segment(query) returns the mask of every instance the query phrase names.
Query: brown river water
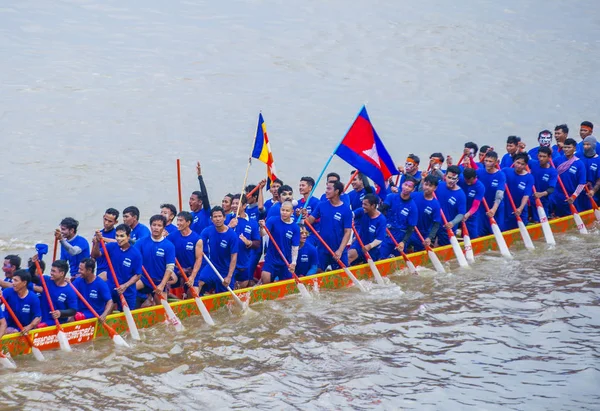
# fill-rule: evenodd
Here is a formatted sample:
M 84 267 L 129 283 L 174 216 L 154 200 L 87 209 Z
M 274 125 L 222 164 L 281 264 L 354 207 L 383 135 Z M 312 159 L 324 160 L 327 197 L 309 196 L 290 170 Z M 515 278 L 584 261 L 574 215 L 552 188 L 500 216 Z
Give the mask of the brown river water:
M 424 158 L 435 150 L 457 157 L 465 140 L 502 148 L 507 135 L 518 134 L 532 147 L 539 130 L 567 122 L 575 138 L 582 119 L 599 123 L 600 5 L 594 0 L 419 1 L 327 1 L 284 2 L 271 0 L 181 1 L 7 0 L 0 2 L 0 139 L 3 155 L 0 164 L 0 252 L 29 256 L 36 242 L 52 243 L 52 231 L 67 214 L 80 220 L 80 233 L 90 239 L 107 207 L 139 206 L 146 222 L 162 202 L 177 203 L 175 159 L 182 159 L 184 202 L 196 185 L 193 165 L 200 159 L 212 204 L 241 187 L 259 110 L 263 111 L 280 176 L 294 187 L 302 175 L 316 176 L 362 104 L 366 103 L 373 123 L 398 165 L 412 151 Z M 0 370 L 0 409 L 286 409 L 553 410 L 600 409 L 600 234 L 596 226 L 585 239 L 576 233 L 557 235 L 558 247 L 549 251 L 541 241 L 533 253 L 515 247 L 515 260 L 507 262 L 496 253 L 480 256 L 472 270 L 459 270 L 451 263 L 453 275 L 439 275 L 425 269 L 418 278 L 395 274 L 387 287 L 371 285 L 365 295 L 354 289 L 319 291 L 311 303 L 296 297 L 254 305 L 248 315 L 222 310 L 214 314 L 217 326 L 209 330 L 199 317 L 185 320 L 186 331 L 180 335 L 163 325 L 142 332 L 143 340 L 130 350 L 116 350 L 106 339 L 74 348 L 74 353 L 49 352 L 46 364 L 22 356 L 15 371 Z M 335 158 L 329 169 L 348 175 L 351 168 Z M 249 180 L 263 178 L 264 166 L 254 162 Z

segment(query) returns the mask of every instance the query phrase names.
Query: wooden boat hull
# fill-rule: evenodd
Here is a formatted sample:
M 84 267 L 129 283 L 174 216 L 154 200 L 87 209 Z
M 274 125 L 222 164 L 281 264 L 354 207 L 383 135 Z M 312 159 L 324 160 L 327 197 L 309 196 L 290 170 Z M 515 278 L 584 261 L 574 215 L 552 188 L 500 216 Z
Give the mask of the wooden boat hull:
M 290 294 L 299 293 L 293 279 L 259 286 L 252 289 L 243 289 L 235 291 L 244 302 L 250 297 L 250 304 L 262 301 L 282 298 Z M 94 319 L 65 323 L 63 327 L 71 345 L 81 344 L 99 338 L 110 337 L 104 328 Z M 351 282 L 342 269 L 301 278 L 308 287 L 316 283 L 320 289 L 337 289 L 350 286 Z M 165 313 L 162 305 L 150 307 L 131 311 L 139 329 L 148 328 L 165 321 Z M 36 347 L 43 351 L 59 348 L 55 326 L 37 329 L 31 332 Z M 31 350 L 24 338 L 18 334 L 10 334 L 4 336 L 0 342 L 0 349 L 4 352 L 9 352 L 13 356 L 31 353 Z M 194 299 L 170 303 L 175 313 L 182 319 L 200 314 Z M 228 292 L 203 297 L 202 299 L 209 311 L 214 311 L 234 303 Z M 384 277 L 405 268 L 404 260 L 400 257 L 376 262 L 380 272 Z M 472 240 L 473 253 L 480 254 L 489 250 L 498 249 L 493 235 Z M 576 228 L 573 216 L 550 220 L 553 233 L 565 232 Z M 119 333 L 128 332 L 127 324 L 123 313 L 109 315 L 107 322 Z M 364 264 L 350 268 L 359 281 L 373 277 L 368 265 Z M 448 245 L 434 249 L 441 261 L 446 261 L 455 259 L 452 248 Z M 427 253 L 425 251 L 409 254 L 411 261 L 416 265 L 424 266 L 430 264 Z M 521 240 L 519 229 L 515 229 L 502 233 L 508 246 Z M 540 224 L 526 226 L 533 241 L 543 239 L 543 232 Z M 585 224 L 589 225 L 595 221 L 593 209 L 580 213 Z

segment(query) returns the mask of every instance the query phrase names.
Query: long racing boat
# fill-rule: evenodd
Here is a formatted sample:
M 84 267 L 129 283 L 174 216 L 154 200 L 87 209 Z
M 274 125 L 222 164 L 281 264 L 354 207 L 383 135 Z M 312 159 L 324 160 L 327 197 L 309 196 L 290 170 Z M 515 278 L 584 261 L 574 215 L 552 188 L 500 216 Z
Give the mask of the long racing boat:
M 292 279 L 234 291 L 249 304 L 254 304 L 262 301 L 279 299 L 298 292 L 296 282 Z M 95 318 L 62 324 L 62 327 L 68 338 L 70 345 L 79 345 L 96 339 L 109 337 L 108 333 Z M 322 289 L 338 289 L 351 286 L 352 282 L 343 270 L 335 270 L 304 277 L 299 280 L 310 288 L 315 285 Z M 159 305 L 131 311 L 138 328 L 148 328 L 164 322 L 166 317 L 163 306 Z M 33 338 L 33 345 L 40 350 L 53 350 L 59 348 L 56 326 L 34 329 L 29 333 Z M 33 352 L 26 338 L 17 333 L 5 335 L 0 342 L 0 350 L 16 356 Z M 173 310 L 181 320 L 201 314 L 193 298 L 170 303 Z M 208 311 L 215 311 L 225 307 L 234 301 L 230 293 L 221 293 L 201 297 Z M 405 269 L 406 265 L 401 257 L 377 261 L 376 264 L 382 276 L 388 276 Z M 478 254 L 499 248 L 493 234 L 472 240 L 473 253 Z M 553 233 L 565 232 L 577 228 L 572 216 L 549 220 Z M 126 333 L 128 329 L 124 313 L 117 313 L 108 316 L 106 322 L 120 334 Z M 348 267 L 359 280 L 367 280 L 373 276 L 368 264 Z M 408 256 L 415 266 L 424 266 L 431 264 L 426 251 L 409 254 Z M 441 261 L 448 262 L 455 259 L 452 246 L 437 247 L 435 251 Z M 518 229 L 502 232 L 508 247 L 522 240 Z M 527 226 L 532 240 L 543 239 L 544 234 L 540 223 Z M 592 224 L 595 220 L 594 209 L 579 213 L 586 225 Z

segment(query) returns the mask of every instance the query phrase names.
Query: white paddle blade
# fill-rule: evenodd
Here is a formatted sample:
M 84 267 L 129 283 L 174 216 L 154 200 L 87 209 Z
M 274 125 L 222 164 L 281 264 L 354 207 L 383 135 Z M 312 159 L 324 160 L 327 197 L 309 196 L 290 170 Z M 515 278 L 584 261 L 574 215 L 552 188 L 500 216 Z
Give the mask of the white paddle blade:
M 450 238 L 450 240 L 453 250 L 458 262 L 460 267 L 466 268 L 470 266 L 469 265 L 464 255 L 456 237 L 453 234 Z
M 574 220 L 580 233 L 583 234 L 588 234 L 588 231 L 579 214 L 580 213 L 573 213 Z
M 57 338 L 59 342 L 60 348 L 62 351 L 71 352 L 72 350 L 68 341 L 68 339 L 64 331 L 60 330 L 57 334 Z
M 343 269 L 346 274 L 351 280 L 355 286 L 357 286 L 360 290 L 362 292 L 366 292 L 367 290 L 365 288 L 358 280 L 353 274 L 347 267 L 344 267 Z
M 547 216 L 543 207 L 537 206 L 537 210 L 544 236 L 547 244 L 552 245 L 556 244 Z
M 377 284 L 381 285 L 385 285 L 385 283 L 380 273 L 373 260 L 372 259 L 368 259 L 368 264 L 372 272 L 377 283 Z
M 112 339 L 115 345 L 118 346 L 129 348 L 130 348 L 129 344 L 118 334 L 115 334 Z
M 9 369 L 15 369 L 17 368 L 15 363 L 7 356 L 3 354 L 1 354 L 0 359 L 0 364 L 2 364 L 2 367 Z
M 184 326 L 176 315 L 166 299 L 161 299 L 161 303 L 164 309 L 165 313 L 166 316 L 168 320 L 174 327 L 177 332 L 181 332 L 184 331 Z
M 435 269 L 438 273 L 446 273 L 446 272 L 442 264 L 437 256 L 434 251 L 430 250 L 427 251 L 430 260 L 432 263 Z
M 304 284 L 300 282 L 297 282 L 297 286 L 300 293 L 302 297 L 308 299 L 312 299 L 312 296 Z
M 228 286 L 227 285 L 227 290 L 229 291 L 237 305 L 240 307 L 243 312 L 248 311 L 246 310 L 250 307 L 249 306 L 244 304 L 234 291 Z
M 512 255 L 509 250 L 501 231 L 497 224 L 493 223 L 495 224 L 491 224 L 491 227 L 497 243 L 500 251 L 502 255 L 506 258 L 513 259 Z
M 534 250 L 535 248 L 528 231 L 523 221 L 522 220 L 518 220 L 518 227 L 520 231 L 521 236 L 523 240 L 525 247 L 530 250 Z
M 596 220 L 600 222 L 600 209 L 596 208 L 594 211 L 594 213 Z
M 40 350 L 36 347 L 32 347 L 32 353 L 38 362 L 39 361 L 45 361 L 45 358 Z
M 407 259 L 405 262 L 408 269 L 411 274 L 416 275 L 418 274 L 417 270 L 413 263 L 409 260 Z
M 202 301 L 199 297 L 195 297 L 195 301 L 204 320 L 208 325 L 212 326 L 216 325 L 215 324 L 211 316 L 206 307 Z
M 137 326 L 134 320 L 130 310 L 129 306 L 125 305 L 123 305 L 123 309 L 131 336 L 134 340 L 141 340 Z
M 470 237 L 471 236 L 465 235 L 463 237 L 465 252 L 465 256 L 468 262 L 471 264 L 475 262 L 474 254 Z

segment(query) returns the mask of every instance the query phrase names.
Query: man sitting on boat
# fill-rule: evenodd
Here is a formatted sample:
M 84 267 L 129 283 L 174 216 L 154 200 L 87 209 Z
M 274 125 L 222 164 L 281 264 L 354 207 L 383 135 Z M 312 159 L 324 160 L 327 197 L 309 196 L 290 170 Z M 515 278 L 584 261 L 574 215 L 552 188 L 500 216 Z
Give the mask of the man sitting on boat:
M 354 211 L 356 220 L 358 218 L 359 224 L 355 223 L 355 227 L 361 240 L 364 245 L 364 248 L 360 246 L 358 239 L 354 240 L 348 252 L 348 258 L 350 264 L 366 263 L 365 252 L 368 252 L 372 259 L 376 261 L 380 259 L 380 247 L 386 237 L 386 232 L 387 222 L 386 218 L 377 208 L 380 199 L 374 194 L 366 194 L 363 199 L 361 208 Z
M 78 307 L 78 300 L 76 294 L 67 282 L 66 278 L 69 268 L 67 261 L 63 260 L 56 260 L 51 264 L 50 276 L 44 276 L 45 282 L 54 310 L 52 311 L 45 291 L 40 298 L 42 317 L 42 322 L 41 326 L 52 326 L 57 318 L 60 323 L 64 323 L 76 314 Z M 79 266 L 76 271 L 79 272 Z
M 79 271 L 80 277 L 74 280 L 73 284 L 83 297 L 100 316 L 101 321 L 104 321 L 109 314 L 113 311 L 113 304 L 110 290 L 107 283 L 95 274 L 96 263 L 94 259 L 90 258 L 86 258 L 80 262 Z M 89 309 L 82 301 L 79 300 L 78 311 L 74 319 L 78 320 L 94 318 L 94 314 Z
M 380 208 L 386 219 L 387 227 L 393 238 L 386 236 L 380 248 L 379 254 L 381 259 L 385 259 L 390 257 L 399 255 L 406 247 L 417 223 L 419 211 L 416 204 L 413 199 L 413 194 L 417 188 L 418 183 L 413 177 L 407 176 L 401 185 L 401 191 L 388 194 Z M 393 239 L 399 243 L 399 249 L 397 249 Z M 432 175 L 431 178 L 436 179 Z
M 80 262 L 82 259 L 90 257 L 90 249 L 89 244 L 85 238 L 77 234 L 79 222 L 73 218 L 67 217 L 62 220 L 60 224 L 60 228 L 55 230 L 55 238 L 60 242 L 61 246 L 60 259 L 66 261 L 70 267 L 70 273 L 73 278 L 77 277 Z
M 239 215 L 228 216 L 226 222 L 231 229 L 233 229 L 238 237 L 238 250 L 236 268 L 234 276 L 236 288 L 246 288 L 253 279 L 254 269 L 254 260 L 255 254 L 260 248 L 262 244 L 258 222 L 250 218 L 246 211 L 248 198 L 245 194 L 241 196 L 235 195 L 232 205 L 232 209 Z
M 15 272 L 12 278 L 13 287 L 0 292 L 4 297 L 22 326 L 22 331 L 12 317 L 5 307 L 5 315 L 7 323 L 6 334 L 18 332 L 26 333 L 37 327 L 41 323 L 42 314 L 40 304 L 40 300 L 36 294 L 28 289 L 31 277 L 28 271 L 24 269 L 20 269 Z

